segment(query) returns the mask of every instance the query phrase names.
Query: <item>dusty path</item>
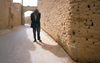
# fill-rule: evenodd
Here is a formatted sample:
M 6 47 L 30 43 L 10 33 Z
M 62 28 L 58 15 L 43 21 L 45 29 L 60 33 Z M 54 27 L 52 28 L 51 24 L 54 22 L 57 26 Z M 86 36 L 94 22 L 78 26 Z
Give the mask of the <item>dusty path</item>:
M 21 26 L 17 29 L 11 29 L 13 30 L 8 33 L 1 35 L 0 36 L 0 63 L 75 63 L 75 62 L 71 60 L 65 51 L 52 39 L 42 30 L 41 31 L 42 43 L 40 42 L 33 42 L 33 36 L 32 29 L 28 26 L 30 25 L 24 25 L 26 26 Z

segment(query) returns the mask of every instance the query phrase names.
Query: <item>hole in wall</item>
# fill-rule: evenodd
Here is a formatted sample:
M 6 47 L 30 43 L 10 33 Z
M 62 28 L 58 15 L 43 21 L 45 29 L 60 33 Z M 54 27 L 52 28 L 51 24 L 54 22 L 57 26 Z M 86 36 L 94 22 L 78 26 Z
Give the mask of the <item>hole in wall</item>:
M 70 13 L 69 13 L 70 15 L 72 14 Z
M 79 11 L 79 9 L 76 10 Z
M 74 39 L 73 43 L 74 45 L 76 41 Z
M 80 32 L 80 31 L 81 30 L 77 31 Z
M 65 26 L 65 21 L 64 24 Z
M 99 40 L 100 42 L 100 39 L 98 39 Z
M 75 35 L 75 31 L 73 31 L 73 35 Z
M 95 3 L 93 6 L 95 7 Z
M 90 27 L 87 28 L 90 29 Z
M 79 6 L 78 7 L 79 9 Z
M 65 31 L 65 26 L 64 29 Z
M 88 34 L 88 31 L 87 32 Z
M 61 26 L 63 26 L 63 23 L 61 23 Z
M 66 32 L 63 32 L 63 35 L 66 35 Z
M 89 14 L 86 15 L 89 16 Z
M 99 10 L 99 8 L 96 9 Z M 99 12 L 99 14 L 100 14 L 100 13 Z
M 92 21 L 91 27 L 92 26 L 94 25 Z
M 90 5 L 88 5 L 88 8 L 90 8 Z
M 91 20 L 90 20 L 91 22 L 93 21 Z
M 78 60 L 74 60 L 77 62 L 78 62 Z
M 88 41 L 88 38 L 86 38 L 86 41 Z
M 79 21 L 78 21 L 79 23 L 81 22 Z
M 89 47 L 88 45 L 87 47 Z
M 86 25 L 88 24 L 84 23 L 85 26 L 88 26 Z
M 88 21 L 86 20 L 85 20 L 86 22 Z
M 95 43 L 94 41 L 93 44 Z
M 91 37 L 93 38 L 92 34 Z
M 11 25 L 11 28 L 13 28 L 13 25 Z

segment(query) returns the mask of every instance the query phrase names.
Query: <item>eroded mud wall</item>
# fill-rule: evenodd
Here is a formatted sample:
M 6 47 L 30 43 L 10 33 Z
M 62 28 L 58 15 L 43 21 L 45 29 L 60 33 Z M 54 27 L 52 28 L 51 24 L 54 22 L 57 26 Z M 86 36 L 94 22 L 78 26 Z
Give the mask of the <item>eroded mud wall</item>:
M 19 8 L 15 6 L 13 2 L 11 1 L 13 0 L 0 0 L 0 29 L 13 28 L 15 26 L 21 25 L 21 4 L 18 5 L 20 5 Z
M 92 62 L 100 62 L 100 0 L 40 0 L 39 3 L 39 7 L 38 5 L 39 11 L 40 11 L 42 16 L 41 19 L 41 25 L 42 29 L 46 31 L 50 36 L 62 46 L 75 61 Z

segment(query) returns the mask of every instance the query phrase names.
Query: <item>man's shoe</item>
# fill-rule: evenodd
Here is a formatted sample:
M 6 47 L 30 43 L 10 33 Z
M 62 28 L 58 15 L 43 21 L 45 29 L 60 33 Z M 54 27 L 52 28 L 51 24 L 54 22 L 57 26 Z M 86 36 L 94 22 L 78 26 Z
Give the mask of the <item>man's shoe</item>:
M 35 42 L 36 42 L 36 40 L 32 41 Z
M 39 40 L 39 42 L 42 42 L 42 40 Z

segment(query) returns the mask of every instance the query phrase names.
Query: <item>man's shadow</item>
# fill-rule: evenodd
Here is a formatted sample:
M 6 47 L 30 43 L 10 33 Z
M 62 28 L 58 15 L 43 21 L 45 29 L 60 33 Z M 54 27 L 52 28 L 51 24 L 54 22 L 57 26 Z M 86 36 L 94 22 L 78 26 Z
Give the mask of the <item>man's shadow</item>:
M 42 46 L 42 48 L 49 51 L 58 57 L 66 57 L 67 55 L 65 51 L 64 53 L 64 50 L 58 45 L 50 45 L 43 42 L 35 42 L 38 44 L 41 46 Z

